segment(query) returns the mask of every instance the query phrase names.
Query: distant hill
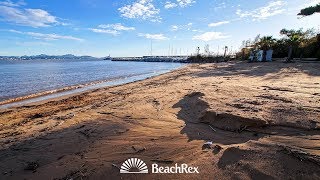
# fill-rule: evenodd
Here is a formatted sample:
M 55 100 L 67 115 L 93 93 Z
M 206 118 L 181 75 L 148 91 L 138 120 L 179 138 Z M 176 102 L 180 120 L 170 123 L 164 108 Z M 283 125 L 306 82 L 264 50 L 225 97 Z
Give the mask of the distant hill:
M 0 60 L 25 60 L 42 59 L 98 59 L 98 58 L 90 56 L 76 56 L 71 54 L 61 55 L 53 55 L 39 54 L 41 55 L 25 56 L 0 56 Z

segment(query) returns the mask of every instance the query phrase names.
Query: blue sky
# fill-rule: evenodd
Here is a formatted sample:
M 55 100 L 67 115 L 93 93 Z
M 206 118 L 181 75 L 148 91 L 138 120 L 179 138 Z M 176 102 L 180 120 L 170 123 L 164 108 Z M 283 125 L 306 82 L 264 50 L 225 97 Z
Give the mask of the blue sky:
M 216 52 L 226 45 L 235 50 L 240 47 L 242 40 L 253 39 L 257 34 L 278 36 L 281 28 L 314 28 L 319 31 L 320 15 L 318 14 L 309 17 L 299 18 L 296 15 L 301 8 L 319 3 L 320 0 L 199 0 L 17 0 L 0 0 L 0 55 L 24 55 L 47 54 L 59 55 L 63 54 L 90 55 L 100 57 L 109 55 L 114 56 L 133 56 L 150 55 L 151 43 L 153 48 L 153 55 L 189 54 L 195 52 L 197 45 L 202 49 L 208 43 L 211 51 Z

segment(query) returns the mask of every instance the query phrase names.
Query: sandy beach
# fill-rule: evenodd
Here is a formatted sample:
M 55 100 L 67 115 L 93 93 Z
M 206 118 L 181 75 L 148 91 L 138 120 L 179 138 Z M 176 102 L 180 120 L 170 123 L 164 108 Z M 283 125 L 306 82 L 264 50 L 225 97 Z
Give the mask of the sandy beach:
M 159 76 L 128 84 L 100 89 L 42 102 L 6 109 L 0 109 L 0 179 L 169 179 L 183 179 L 187 178 L 198 179 L 320 179 L 320 63 L 232 63 L 192 64 L 171 72 Z M 185 163 L 199 168 L 200 174 L 119 174 L 119 167 L 127 158 L 140 158 L 149 166 L 154 162 L 166 166 Z M 203 146 L 207 142 L 212 142 L 211 147 Z

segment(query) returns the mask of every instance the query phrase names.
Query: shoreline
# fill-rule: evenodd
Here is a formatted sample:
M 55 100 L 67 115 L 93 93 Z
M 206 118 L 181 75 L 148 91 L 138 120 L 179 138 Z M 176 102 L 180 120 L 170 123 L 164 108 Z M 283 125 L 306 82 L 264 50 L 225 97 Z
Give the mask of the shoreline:
M 178 70 L 187 66 L 188 65 L 183 65 L 180 67 L 175 69 L 162 71 L 155 73 L 147 73 L 139 74 L 128 76 L 113 78 L 106 80 L 101 80 L 90 82 L 83 84 L 69 86 L 57 89 L 40 92 L 32 94 L 0 101 L 0 109 L 4 109 L 12 107 L 21 106 L 26 104 L 30 104 L 44 101 L 61 97 L 66 97 L 74 95 L 80 93 L 91 91 L 98 89 L 102 89 L 117 86 L 125 85 L 131 83 L 142 81 L 147 79 L 155 77 Z

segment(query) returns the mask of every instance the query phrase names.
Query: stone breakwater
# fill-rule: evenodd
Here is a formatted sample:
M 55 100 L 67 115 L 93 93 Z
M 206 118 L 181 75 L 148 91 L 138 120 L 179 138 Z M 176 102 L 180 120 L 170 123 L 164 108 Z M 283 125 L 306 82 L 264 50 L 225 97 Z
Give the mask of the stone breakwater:
M 127 61 L 144 62 L 166 62 L 183 63 L 187 63 L 191 62 L 187 59 L 190 57 L 186 56 L 145 56 L 141 57 L 119 57 L 113 58 L 110 60 L 115 61 Z

